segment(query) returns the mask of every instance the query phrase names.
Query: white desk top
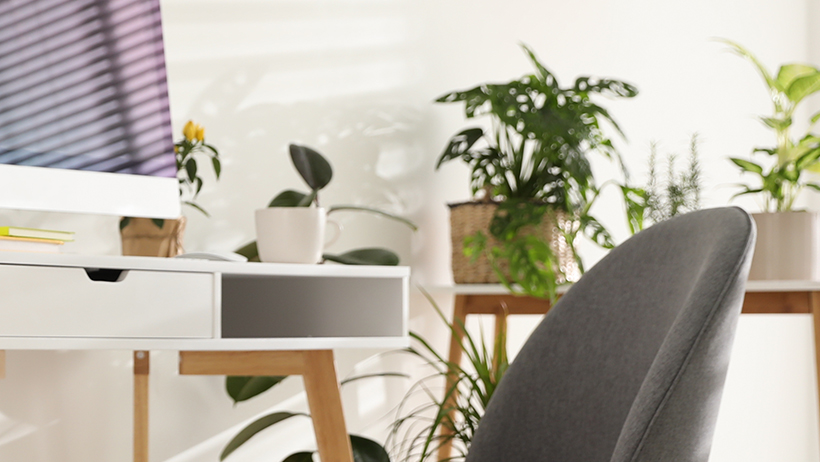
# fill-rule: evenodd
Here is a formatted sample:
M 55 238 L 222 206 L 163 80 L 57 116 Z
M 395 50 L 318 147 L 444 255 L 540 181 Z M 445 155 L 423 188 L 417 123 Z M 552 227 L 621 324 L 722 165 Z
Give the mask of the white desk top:
M 407 330 L 409 267 L 243 263 L 193 259 L 0 252 L 0 318 L 0 349 L 263 350 L 281 350 L 355 348 L 400 348 L 409 345 Z M 114 281 L 91 279 L 91 274 L 101 270 L 122 270 L 122 278 Z

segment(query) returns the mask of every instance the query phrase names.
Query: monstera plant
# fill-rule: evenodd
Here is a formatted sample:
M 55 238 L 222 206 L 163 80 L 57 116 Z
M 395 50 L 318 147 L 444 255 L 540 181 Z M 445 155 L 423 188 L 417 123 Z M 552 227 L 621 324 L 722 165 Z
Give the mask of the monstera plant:
M 475 199 L 496 203 L 497 207 L 488 229 L 477 230 L 460 243 L 454 236 L 454 261 L 458 258 L 457 249 L 463 245 L 466 253 L 475 256 L 485 254 L 493 265 L 500 280 L 512 289 L 519 288 L 529 295 L 551 298 L 555 297 L 557 282 L 568 277 L 557 255 L 556 240 L 562 240 L 579 267 L 584 270 L 574 247 L 576 235 L 583 233 L 604 247 L 611 248 L 615 245 L 609 233 L 589 211 L 599 193 L 590 164 L 589 154 L 595 153 L 617 162 L 626 175 L 618 152 L 603 127 L 604 120 L 619 134 L 624 135 L 610 113 L 593 99 L 597 94 L 621 99 L 637 96 L 637 88 L 624 81 L 581 76 L 568 86 L 561 86 L 556 76 L 541 63 L 530 48 L 522 46 L 536 71 L 505 83 L 487 83 L 465 90 L 450 92 L 438 98 L 436 102 L 464 104 L 465 118 L 489 118 L 490 128 L 478 127 L 467 128 L 452 137 L 438 161 L 436 168 L 455 160 L 463 161 L 471 169 L 471 187 Z M 558 236 L 545 238 L 527 231 L 542 224 L 546 216 L 551 221 Z M 502 262 L 509 270 L 501 270 Z

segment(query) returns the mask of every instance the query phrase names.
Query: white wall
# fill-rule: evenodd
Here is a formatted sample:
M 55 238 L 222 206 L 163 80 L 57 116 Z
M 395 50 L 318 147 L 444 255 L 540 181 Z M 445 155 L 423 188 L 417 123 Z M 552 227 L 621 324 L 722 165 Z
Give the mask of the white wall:
M 446 202 L 468 199 L 467 170 L 451 164 L 434 174 L 433 163 L 449 136 L 465 125 L 459 108 L 432 105 L 431 100 L 446 91 L 487 81 L 511 79 L 531 70 L 516 43 L 527 42 L 565 83 L 580 73 L 621 78 L 637 84 L 642 94 L 634 100 L 605 102 L 630 139 L 618 144 L 637 179 L 643 180 L 649 140 L 659 140 L 663 151 L 685 152 L 690 134 L 701 134 L 707 205 L 726 204 L 739 177 L 725 156 L 745 156 L 753 146 L 772 142 L 753 116 L 769 112 L 766 94 L 751 66 L 708 39 L 725 36 L 747 45 L 771 66 L 788 60 L 820 60 L 817 32 L 808 26 L 820 13 L 817 0 L 694 0 L 687 2 L 577 0 L 570 2 L 513 0 L 163 0 L 172 112 L 177 133 L 190 117 L 207 127 L 207 137 L 224 155 L 224 179 L 207 182 L 200 201 L 214 216 L 209 220 L 189 210 L 188 250 L 230 250 L 253 238 L 253 212 L 282 189 L 302 187 L 286 156 L 288 142 L 306 143 L 328 155 L 337 176 L 322 196 L 323 204 L 353 203 L 380 206 L 412 217 L 422 228 L 417 234 L 382 218 L 349 214 L 341 218 L 347 230 L 335 250 L 376 244 L 396 249 L 413 268 L 416 281 L 430 288 L 450 283 Z M 7 378 L 0 383 L 0 461 L 126 461 L 130 453 L 130 356 L 128 352 L 10 352 Z M 799 462 L 820 460 L 810 320 L 799 316 L 743 316 L 712 456 L 712 462 L 786 460 Z M 213 461 L 238 424 L 271 407 L 304 409 L 299 380 L 293 378 L 265 396 L 233 408 L 222 389 L 222 379 L 175 376 L 175 354 L 163 352 L 153 354 L 151 460 Z M 116 218 L 6 211 L 0 217 L 15 224 L 74 229 L 80 233 L 74 252 L 118 253 Z M 380 379 L 347 388 L 345 393 L 350 429 L 383 438 L 387 414 L 407 383 Z M 301 422 L 284 426 L 232 457 L 235 461 L 277 458 L 312 444 L 308 424 Z M 412 326 L 444 349 L 445 335 L 425 301 L 417 294 L 412 301 Z M 595 210 L 621 239 L 626 235 L 618 200 L 606 197 Z M 419 370 L 390 355 L 359 366 L 357 370 Z M 339 369 L 344 376 L 373 351 L 339 352 Z M 513 320 L 511 344 L 521 344 L 536 320 Z M 612 177 L 613 165 L 596 161 L 595 168 L 601 178 Z M 584 250 L 590 264 L 603 253 L 589 245 Z M 446 310 L 451 297 L 440 291 L 434 294 Z M 750 200 L 738 203 L 754 212 L 756 204 Z

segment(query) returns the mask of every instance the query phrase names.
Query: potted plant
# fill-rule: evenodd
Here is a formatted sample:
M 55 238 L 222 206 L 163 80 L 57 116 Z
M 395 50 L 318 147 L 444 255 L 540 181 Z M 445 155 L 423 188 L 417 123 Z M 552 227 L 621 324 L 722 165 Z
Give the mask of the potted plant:
M 185 217 L 171 220 L 128 217 L 123 217 L 120 222 L 123 255 L 173 257 L 183 252 L 183 235 L 186 222 Z M 183 136 L 174 146 L 178 175 L 180 196 L 183 204 L 190 206 L 209 217 L 208 212 L 194 201 L 204 185 L 197 159 L 203 157 L 210 159 L 217 181 L 221 173 L 221 164 L 217 148 L 205 142 L 205 128 L 189 120 L 182 129 Z
M 480 85 L 467 90 L 447 93 L 435 101 L 442 103 L 464 103 L 466 119 L 488 116 L 491 123 L 490 129 L 479 127 L 465 129 L 452 138 L 439 159 L 436 168 L 457 158 L 470 166 L 472 192 L 477 201 L 451 205 L 451 227 L 453 246 L 453 270 L 456 283 L 501 282 L 511 288 L 518 287 L 529 295 L 553 298 L 558 284 L 577 277 L 583 266 L 575 250 L 575 238 L 581 231 L 605 248 L 614 245 L 609 233 L 590 213 L 590 208 L 598 192 L 587 155 L 593 151 L 611 159 L 620 160 L 618 152 L 601 127 L 601 121 L 606 120 L 622 135 L 621 130 L 605 109 L 594 102 L 590 96 L 597 94 L 625 98 L 635 97 L 636 87 L 622 81 L 584 76 L 577 78 L 573 85 L 561 88 L 557 79 L 537 58 L 533 51 L 524 45 L 524 49 L 537 71 L 506 83 Z
M 490 345 L 483 334 L 474 337 L 460 320 L 449 322 L 430 294 L 421 289 L 438 316 L 445 324 L 453 338 L 457 339 L 466 359 L 466 365 L 450 362 L 417 333 L 409 333 L 415 345 L 407 350 L 429 370 L 424 377 L 409 388 L 396 410 L 396 418 L 390 427 L 391 432 L 386 444 L 398 462 L 448 460 L 458 461 L 466 458 L 474 433 L 497 386 L 510 365 L 506 351 L 506 334 L 503 328 Z M 446 384 L 442 394 L 441 389 L 442 381 Z M 424 403 L 415 403 L 421 397 Z
M 666 159 L 667 166 L 665 178 L 661 179 L 658 174 L 657 155 L 657 143 L 651 142 L 650 147 L 648 181 L 645 187 L 637 187 L 626 185 L 619 185 L 625 201 L 628 226 L 632 235 L 644 229 L 649 224 L 655 224 L 681 214 L 690 212 L 700 208 L 702 187 L 701 180 L 702 174 L 698 154 L 698 134 L 693 134 L 690 141 L 689 150 L 689 161 L 684 171 L 679 171 L 676 167 L 677 155 L 673 153 L 667 154 Z
M 811 128 L 820 118 L 820 112 L 811 116 L 808 130 L 804 136 L 792 137 L 793 120 L 798 106 L 809 96 L 820 91 L 820 69 L 809 65 L 798 63 L 783 64 L 774 77 L 768 70 L 752 53 L 737 43 L 727 40 L 721 40 L 734 52 L 752 62 L 765 83 L 773 105 L 773 115 L 760 117 L 761 122 L 775 133 L 775 142 L 774 146 L 754 148 L 753 153 L 762 155 L 766 161 L 759 163 L 749 159 L 729 158 L 744 172 L 755 176 L 760 180 L 753 185 L 739 185 L 743 188 L 737 195 L 758 194 L 763 198 L 762 213 L 752 214 L 757 224 L 758 235 L 749 279 L 795 279 L 806 280 L 820 278 L 820 267 L 817 263 L 818 253 L 818 217 L 816 212 L 799 211 L 794 209 L 795 200 L 805 188 L 820 190 L 820 185 L 808 180 L 806 173 L 811 170 L 820 171 L 820 138 L 811 132 Z
M 365 248 L 351 250 L 341 254 L 322 253 L 325 217 L 343 211 L 363 211 L 380 215 L 403 223 L 415 231 L 417 227 L 411 221 L 378 209 L 368 207 L 349 205 L 332 206 L 326 209 L 320 207 L 319 192 L 329 184 L 333 177 L 333 168 L 326 158 L 313 149 L 305 146 L 290 144 L 289 150 L 292 163 L 310 190 L 308 193 L 291 190 L 283 191 L 273 198 L 266 209 L 256 210 L 257 228 L 257 240 L 243 246 L 237 252 L 252 261 L 260 261 L 260 251 L 258 242 L 262 242 L 262 253 L 268 252 L 269 257 L 266 261 L 313 263 L 328 261 L 353 265 L 379 265 L 394 266 L 399 264 L 399 257 L 389 249 L 379 248 Z M 292 256 L 295 247 L 305 246 L 305 235 L 311 235 L 312 247 L 308 253 L 298 248 L 296 257 Z M 298 261 L 300 256 L 307 253 L 309 260 Z M 277 259 L 281 254 L 280 250 L 286 253 L 282 259 Z

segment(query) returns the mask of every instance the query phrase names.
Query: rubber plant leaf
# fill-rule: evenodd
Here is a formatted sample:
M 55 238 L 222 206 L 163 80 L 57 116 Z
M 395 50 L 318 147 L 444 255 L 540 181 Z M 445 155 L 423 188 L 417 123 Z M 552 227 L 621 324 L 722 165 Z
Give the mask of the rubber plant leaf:
M 313 191 L 317 191 L 323 188 L 331 181 L 333 173 L 330 163 L 320 154 L 309 147 L 292 144 L 290 146 L 290 153 L 292 161 L 295 167 L 304 180 Z
M 228 376 L 226 379 L 226 390 L 229 396 L 233 399 L 235 404 L 252 398 L 266 391 L 284 380 L 288 376 Z
M 384 447 L 375 441 L 360 436 L 350 435 L 352 449 L 354 462 L 390 462 L 389 456 Z
M 282 462 L 313 462 L 313 452 L 297 452 L 285 458 Z
M 403 217 L 386 212 L 378 209 L 367 207 L 347 205 L 342 205 L 338 206 L 333 206 L 328 209 L 328 215 L 339 211 L 361 211 L 375 214 L 403 223 L 409 227 L 414 231 L 418 229 L 417 225 L 413 222 Z
M 292 417 L 300 415 L 307 415 L 302 413 L 278 412 L 262 417 L 251 423 L 242 430 L 229 442 L 220 455 L 220 462 L 226 458 L 233 452 L 258 433 L 267 428 L 282 421 L 286 420 Z
M 260 262 L 258 250 L 257 241 L 253 241 L 235 250 L 235 252 L 248 258 L 248 261 Z
M 305 207 L 310 205 L 311 200 L 310 198 L 314 194 L 306 194 L 292 190 L 285 190 L 272 199 L 268 206 L 269 207 Z
M 365 265 L 388 266 L 396 266 L 399 262 L 399 257 L 391 251 L 383 248 L 363 248 L 346 252 L 338 255 L 330 254 L 324 254 L 322 259 L 348 265 Z

